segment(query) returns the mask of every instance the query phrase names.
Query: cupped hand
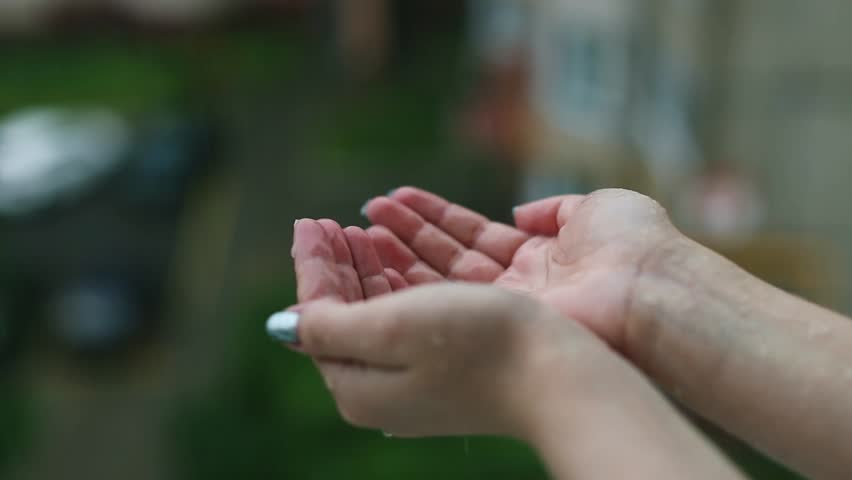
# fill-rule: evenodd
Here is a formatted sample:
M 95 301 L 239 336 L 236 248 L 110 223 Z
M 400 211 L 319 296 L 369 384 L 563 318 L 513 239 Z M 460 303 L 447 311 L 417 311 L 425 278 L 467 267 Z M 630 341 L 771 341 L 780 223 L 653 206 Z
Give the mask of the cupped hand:
M 301 351 L 315 359 L 343 417 L 352 425 L 381 430 L 403 437 L 450 435 L 502 434 L 523 438 L 535 425 L 537 413 L 554 385 L 559 386 L 558 402 L 563 408 L 579 395 L 587 395 L 590 385 L 617 370 L 606 368 L 614 357 L 599 339 L 573 322 L 564 322 L 558 313 L 524 296 L 489 286 L 466 284 L 441 284 L 414 287 L 398 293 L 351 304 L 332 300 L 318 301 L 304 308 L 298 326 Z
M 315 220 L 311 219 L 297 220 L 294 226 L 294 240 L 291 254 L 294 258 L 298 287 L 298 300 L 301 305 L 323 299 L 329 299 L 345 302 L 356 302 L 408 287 L 408 283 L 397 271 L 383 266 L 374 247 L 371 239 L 363 229 L 356 227 L 343 228 L 335 221 L 328 219 Z
M 631 314 L 631 296 L 644 267 L 667 242 L 681 235 L 670 222 L 664 209 L 647 197 L 625 190 L 602 190 L 585 196 L 573 195 L 552 198 L 515 208 L 515 227 L 493 222 L 481 215 L 420 189 L 405 187 L 367 203 L 364 212 L 374 225 L 367 231 L 386 275 L 392 275 L 398 287 L 450 280 L 487 283 L 526 294 L 552 306 L 564 316 L 580 322 L 617 349 L 623 350 L 627 321 Z

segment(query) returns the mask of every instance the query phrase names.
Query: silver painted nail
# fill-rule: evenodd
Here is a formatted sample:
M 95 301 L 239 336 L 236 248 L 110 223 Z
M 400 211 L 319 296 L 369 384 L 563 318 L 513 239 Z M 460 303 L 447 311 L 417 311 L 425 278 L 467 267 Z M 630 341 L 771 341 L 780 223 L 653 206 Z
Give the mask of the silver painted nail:
M 298 331 L 298 327 L 300 316 L 297 312 L 286 311 L 277 313 L 271 316 L 268 320 L 266 325 L 267 333 L 274 339 L 278 341 L 290 344 L 299 344 Z
M 372 199 L 370 199 L 364 204 L 360 210 L 360 212 L 361 216 L 366 218 L 368 217 L 367 212 L 368 207 Z

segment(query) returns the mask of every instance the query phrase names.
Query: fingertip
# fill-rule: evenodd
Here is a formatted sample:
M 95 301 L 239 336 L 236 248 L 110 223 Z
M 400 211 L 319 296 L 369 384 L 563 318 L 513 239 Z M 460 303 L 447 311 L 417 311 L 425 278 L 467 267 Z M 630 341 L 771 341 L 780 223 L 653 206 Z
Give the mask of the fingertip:
M 375 199 L 371 198 L 366 201 L 362 206 L 359 212 L 361 216 L 369 220 L 369 207 L 370 203 Z
M 385 268 L 384 273 L 391 287 L 394 292 L 408 288 L 409 285 L 402 274 L 395 270 L 391 268 Z
M 297 220 L 294 224 L 294 234 L 300 234 L 304 232 L 315 231 L 323 231 L 321 224 L 317 220 L 309 218 L 303 218 Z
M 516 227 L 520 230 L 526 232 L 533 232 L 536 228 L 536 224 L 533 220 L 532 216 L 528 213 L 531 210 L 529 205 L 521 205 L 513 207 L 512 212 Z
M 336 221 L 332 219 L 326 218 L 322 218 L 324 219 L 319 219 L 317 222 L 324 226 L 340 229 L 342 228 L 340 224 Z
M 376 215 L 378 210 L 387 206 L 387 204 L 395 201 L 390 198 L 383 196 L 369 198 L 360 209 L 361 216 L 367 220 L 372 222 Z
M 393 199 L 398 199 L 398 197 L 406 195 L 415 195 L 429 192 L 414 186 L 408 185 L 404 185 L 389 191 L 386 196 Z
M 367 234 L 373 237 L 379 236 L 391 233 L 387 228 L 381 225 L 371 225 L 365 230 Z
M 360 238 L 367 235 L 366 231 L 362 228 L 357 226 L 349 226 L 345 228 L 344 227 L 343 231 L 348 237 L 355 236 Z
M 513 211 L 516 227 L 520 230 L 527 233 L 537 235 L 554 235 L 559 229 L 557 222 L 557 215 L 560 206 L 565 197 L 554 197 L 537 201 L 514 207 Z
M 388 197 L 393 199 L 397 199 L 402 196 L 411 195 L 415 195 L 423 191 L 419 189 L 411 186 L 401 186 L 389 192 Z
M 294 224 L 293 243 L 291 250 L 291 257 L 296 259 L 300 252 L 304 250 L 301 246 L 314 242 L 318 239 L 322 239 L 326 238 L 326 232 L 322 225 L 313 219 L 305 218 L 295 220 Z
M 279 312 L 274 314 L 267 319 L 266 326 L 267 334 L 274 339 L 288 345 L 296 345 L 300 343 L 298 330 L 301 316 L 298 312 L 290 310 L 290 311 Z

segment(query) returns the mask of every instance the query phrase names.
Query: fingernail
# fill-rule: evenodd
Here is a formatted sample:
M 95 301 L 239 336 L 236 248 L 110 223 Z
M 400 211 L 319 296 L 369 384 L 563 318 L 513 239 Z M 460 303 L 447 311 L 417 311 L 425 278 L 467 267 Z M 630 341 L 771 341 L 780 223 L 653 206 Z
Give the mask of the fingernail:
M 296 219 L 294 222 L 294 228 L 296 227 L 301 220 L 302 219 Z
M 299 343 L 298 334 L 298 327 L 300 316 L 297 312 L 286 311 L 277 313 L 271 316 L 267 321 L 266 328 L 269 335 L 274 339 L 281 342 L 294 345 Z
M 361 217 L 368 218 L 367 210 L 369 205 L 372 200 L 373 199 L 370 199 L 364 204 L 360 210 Z
M 395 188 L 387 192 L 386 196 L 389 197 L 393 197 L 393 196 L 399 189 L 397 188 Z
M 514 215 L 516 216 L 521 207 L 519 206 L 517 206 L 512 209 L 513 216 Z

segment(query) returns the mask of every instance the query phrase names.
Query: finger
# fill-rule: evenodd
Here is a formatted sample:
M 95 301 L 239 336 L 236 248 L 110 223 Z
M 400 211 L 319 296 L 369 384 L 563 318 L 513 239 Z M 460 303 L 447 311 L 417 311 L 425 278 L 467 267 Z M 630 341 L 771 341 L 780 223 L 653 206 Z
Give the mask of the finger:
M 345 301 L 350 302 L 358 301 L 364 299 L 364 295 L 361 282 L 355 267 L 352 254 L 342 228 L 337 222 L 329 219 L 321 219 L 318 222 L 323 228 L 330 243 L 337 265 L 337 273 L 340 281 L 341 293 Z
M 416 285 L 445 281 L 444 277 L 420 259 L 395 235 L 383 226 L 373 226 L 366 231 L 372 240 L 378 255 L 384 267 L 400 272 L 407 284 Z
M 267 319 L 266 326 L 267 333 L 270 337 L 279 342 L 288 348 L 299 353 L 305 354 L 304 350 L 301 346 L 298 336 L 298 327 L 299 319 L 306 309 L 315 304 L 321 304 L 324 302 L 337 302 L 340 300 L 333 298 L 327 297 L 324 299 L 293 305 L 282 311 L 274 313 Z
M 446 278 L 475 282 L 491 282 L 505 271 L 504 267 L 483 253 L 469 249 L 455 239 L 424 219 L 408 207 L 394 200 L 384 197 L 380 197 L 371 201 L 367 207 L 368 216 L 373 223 L 385 226 L 409 247 L 414 253 Z
M 393 269 L 389 268 L 385 268 L 384 271 L 393 291 L 397 291 L 402 290 L 409 287 L 408 283 L 402 275 L 397 271 Z
M 428 222 L 436 226 L 468 248 L 479 251 L 493 259 L 504 267 L 508 267 L 518 249 L 529 239 L 528 235 L 510 226 L 492 221 L 480 214 L 446 200 L 432 193 L 411 187 L 404 187 L 392 192 L 391 198 L 410 208 Z
M 302 350 L 310 356 L 321 359 L 332 359 L 338 361 L 354 361 L 376 368 L 390 370 L 397 370 L 405 367 L 405 340 L 403 330 L 407 326 L 400 321 L 398 308 L 395 302 L 386 302 L 381 300 L 393 296 L 384 296 L 369 302 L 346 304 L 336 304 L 332 302 L 316 303 L 306 308 L 299 318 L 297 326 L 298 337 Z
M 505 315 L 507 306 L 515 305 L 517 301 L 509 298 L 514 294 L 490 287 L 448 283 L 441 285 L 413 288 L 391 295 L 386 295 L 363 302 L 348 304 L 331 301 L 316 302 L 308 306 L 295 323 L 296 335 L 306 353 L 315 358 L 345 360 L 391 370 L 413 367 L 417 358 L 422 358 L 423 352 L 433 352 L 435 347 L 432 336 L 450 321 L 457 331 L 473 331 L 479 328 L 476 322 L 453 322 L 453 317 L 460 319 L 482 316 Z
M 385 274 L 384 268 L 377 254 L 371 238 L 363 229 L 356 227 L 348 227 L 343 231 L 353 256 L 355 267 L 363 293 L 365 299 L 393 292 L 391 286 Z
M 316 220 L 304 219 L 296 222 L 294 229 L 294 242 L 292 252 L 295 263 L 295 267 L 298 286 L 298 299 L 301 304 L 326 297 L 331 297 L 344 300 L 336 258 L 331 244 L 323 227 Z
M 563 196 L 553 197 L 519 206 L 514 209 L 515 225 L 521 230 L 532 235 L 541 235 L 554 236 L 559 232 L 560 228 L 566 225 L 570 213 L 574 211 L 587 197 L 582 195 L 567 195 Z

